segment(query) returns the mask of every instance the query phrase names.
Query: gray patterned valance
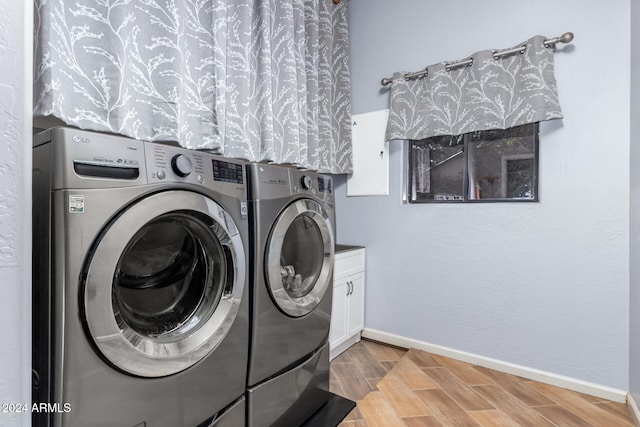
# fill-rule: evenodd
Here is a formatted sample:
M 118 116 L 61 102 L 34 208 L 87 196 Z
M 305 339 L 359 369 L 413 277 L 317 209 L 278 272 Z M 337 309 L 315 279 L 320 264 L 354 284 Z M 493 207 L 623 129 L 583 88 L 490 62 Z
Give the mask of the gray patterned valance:
M 150 141 L 176 141 L 187 148 L 208 148 L 227 156 L 251 160 L 293 164 L 325 172 L 342 173 L 351 171 L 351 142 L 349 52 L 346 1 L 336 5 L 330 0 L 36 0 L 34 111 L 35 116 L 52 116 L 76 127 L 119 134 Z
M 524 54 L 517 53 L 497 59 L 493 58 L 493 51 L 489 50 L 471 54 L 473 65 L 454 68 L 447 72 L 445 62 L 429 66 L 427 76 L 405 80 L 402 73 L 394 74 L 391 92 L 390 110 L 385 140 L 404 139 L 418 140 L 440 135 L 459 135 L 475 131 L 494 129 L 504 129 L 539 121 L 563 118 L 559 105 L 553 67 L 553 47 L 545 47 L 543 36 L 535 36 L 528 40 Z

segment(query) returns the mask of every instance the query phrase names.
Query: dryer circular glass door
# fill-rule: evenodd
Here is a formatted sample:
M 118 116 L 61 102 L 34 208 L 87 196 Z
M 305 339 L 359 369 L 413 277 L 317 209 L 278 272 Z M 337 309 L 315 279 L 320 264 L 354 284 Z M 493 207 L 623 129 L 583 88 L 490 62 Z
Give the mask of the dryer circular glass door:
M 311 312 L 320 302 L 331 285 L 333 266 L 334 247 L 333 226 L 324 208 L 316 201 L 309 199 L 301 199 L 291 204 L 282 212 L 273 226 L 267 247 L 265 263 L 267 267 L 267 279 L 270 292 L 276 304 L 284 313 L 293 317 L 301 317 Z
M 84 314 L 89 332 L 100 352 L 116 367 L 131 374 L 144 377 L 157 377 L 170 375 L 188 368 L 205 357 L 218 346 L 230 329 L 238 312 L 245 284 L 246 268 L 244 246 L 236 225 L 227 212 L 216 202 L 198 193 L 174 190 L 151 195 L 128 207 L 106 227 L 93 249 L 93 254 L 87 264 L 84 286 Z

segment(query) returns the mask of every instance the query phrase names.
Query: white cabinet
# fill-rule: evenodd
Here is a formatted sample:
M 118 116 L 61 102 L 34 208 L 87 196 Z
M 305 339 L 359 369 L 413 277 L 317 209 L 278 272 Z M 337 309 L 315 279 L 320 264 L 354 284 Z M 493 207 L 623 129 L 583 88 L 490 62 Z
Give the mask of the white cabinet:
M 329 340 L 330 346 L 330 358 L 331 360 L 361 339 L 361 332 L 364 327 L 365 248 L 359 248 L 335 253 L 332 315 Z

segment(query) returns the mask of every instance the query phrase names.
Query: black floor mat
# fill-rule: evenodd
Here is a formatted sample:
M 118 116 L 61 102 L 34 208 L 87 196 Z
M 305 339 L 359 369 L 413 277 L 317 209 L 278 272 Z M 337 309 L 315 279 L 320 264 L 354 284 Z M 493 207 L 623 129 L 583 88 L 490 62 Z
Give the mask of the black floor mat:
M 349 413 L 356 406 L 355 402 L 332 393 L 329 393 L 330 395 L 327 401 L 313 416 L 306 421 L 302 427 L 336 427 Z

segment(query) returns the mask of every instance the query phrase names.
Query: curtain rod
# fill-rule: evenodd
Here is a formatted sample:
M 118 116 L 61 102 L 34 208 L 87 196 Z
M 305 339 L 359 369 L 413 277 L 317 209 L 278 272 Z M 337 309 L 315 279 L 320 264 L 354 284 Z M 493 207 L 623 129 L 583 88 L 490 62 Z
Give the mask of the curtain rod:
M 544 45 L 547 47 L 553 47 L 558 43 L 570 43 L 574 37 L 574 33 L 568 32 L 560 36 L 549 39 L 544 41 Z M 509 49 L 493 53 L 493 58 L 496 60 L 504 56 L 507 56 L 518 52 L 522 54 L 526 51 L 526 44 Z M 449 71 L 454 68 L 467 65 L 473 65 L 473 58 L 469 58 L 458 62 L 445 64 L 445 69 Z M 410 79 L 425 76 L 428 74 L 428 70 L 426 69 L 416 72 L 404 74 L 404 79 Z M 381 85 L 386 86 L 392 82 L 394 78 L 383 78 L 381 81 Z

